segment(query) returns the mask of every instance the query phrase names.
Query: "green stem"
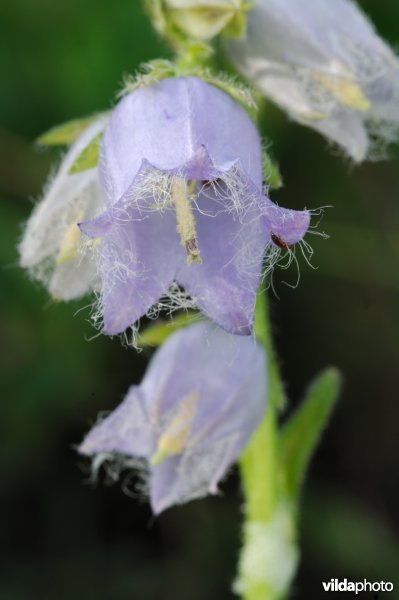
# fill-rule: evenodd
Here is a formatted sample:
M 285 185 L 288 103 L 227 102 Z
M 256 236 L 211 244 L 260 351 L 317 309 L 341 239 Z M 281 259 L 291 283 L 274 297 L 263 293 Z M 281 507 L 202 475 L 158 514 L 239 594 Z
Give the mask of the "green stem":
M 242 457 L 240 464 L 241 475 L 246 499 L 246 518 L 252 520 L 268 520 L 275 508 L 277 488 L 276 473 L 277 449 L 277 407 L 282 404 L 284 396 L 277 366 L 273 355 L 270 325 L 268 321 L 268 305 L 266 293 L 259 293 L 255 313 L 255 333 L 258 340 L 265 348 L 267 356 L 267 368 L 269 381 L 268 406 L 263 421 L 253 436 Z M 256 485 L 252 484 L 256 481 Z
M 259 293 L 255 313 L 255 333 L 258 340 L 266 350 L 268 379 L 268 404 L 263 421 L 253 436 L 240 461 L 240 469 L 245 500 L 245 518 L 243 530 L 244 542 L 240 559 L 240 571 L 236 588 L 244 600 L 275 600 L 282 597 L 281 590 L 275 583 L 275 573 L 269 578 L 269 573 L 276 570 L 273 560 L 269 560 L 270 555 L 283 553 L 282 561 L 285 561 L 287 531 L 291 529 L 291 519 L 281 499 L 278 476 L 278 434 L 277 411 L 284 403 L 284 393 L 273 349 L 267 298 L 265 293 Z M 293 563 L 296 551 L 289 547 L 288 557 Z

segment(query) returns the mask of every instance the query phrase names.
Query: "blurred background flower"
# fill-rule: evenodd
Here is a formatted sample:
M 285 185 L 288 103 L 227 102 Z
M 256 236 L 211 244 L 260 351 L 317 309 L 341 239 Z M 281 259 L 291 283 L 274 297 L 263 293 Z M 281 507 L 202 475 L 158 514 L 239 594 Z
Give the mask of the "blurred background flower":
M 2 556 L 0 571 L 0 597 L 11 600 L 95 597 L 99 599 L 140 597 L 150 600 L 229 599 L 238 554 L 242 497 L 235 473 L 222 486 L 223 498 L 211 498 L 171 510 L 153 522 L 149 508 L 121 493 L 119 488 L 100 486 L 95 493 L 86 484 L 72 445 L 79 442 L 96 412 L 115 408 L 130 384 L 139 382 L 150 352 L 135 353 L 102 336 L 87 342 L 95 333 L 89 322 L 88 300 L 65 305 L 49 302 L 46 292 L 33 285 L 18 267 L 17 245 L 34 200 L 38 198 L 57 152 L 36 150 L 32 140 L 54 124 L 109 108 L 125 72 L 133 72 L 141 62 L 166 54 L 137 2 L 122 0 L 115 5 L 103 0 L 57 2 L 17 0 L 0 8 L 0 67 L 2 78 L 0 147 L 1 239 L 1 379 L 3 383 L 0 462 L 2 488 L 0 493 Z M 273 154 L 278 158 L 286 186 L 271 196 L 281 205 L 295 209 L 332 204 L 320 226 L 332 236 L 328 242 L 314 238 L 316 272 L 301 262 L 301 285 L 294 291 L 281 282 L 296 282 L 295 269 L 276 273 L 273 283 L 280 298 L 272 301 L 276 343 L 291 402 L 289 410 L 296 405 L 309 379 L 324 366 L 334 363 L 344 371 L 345 387 L 338 409 L 314 462 L 303 504 L 303 557 L 294 593 L 299 598 L 318 597 L 322 580 L 339 577 L 393 580 L 399 569 L 399 552 L 395 534 L 398 525 L 397 504 L 398 405 L 399 317 L 399 221 L 397 161 L 363 165 L 353 170 L 343 159 L 326 152 L 326 142 L 314 132 L 289 122 L 281 112 L 268 104 L 261 132 L 273 141 Z M 362 1 L 382 36 L 391 44 L 399 42 L 399 6 L 394 2 Z
M 32 278 L 43 283 L 53 298 L 65 300 L 75 299 L 95 289 L 98 282 L 96 262 L 90 254 L 84 252 L 80 232 L 77 226 L 77 221 L 92 217 L 104 209 L 97 167 L 75 173 L 71 173 L 74 164 L 86 147 L 105 128 L 105 120 L 103 116 L 88 127 L 74 143 L 62 159 L 55 176 L 51 175 L 45 187 L 42 199 L 36 203 L 25 229 L 20 246 L 20 263 L 22 267 L 28 268 Z
M 292 119 L 315 129 L 340 146 L 356 163 L 368 158 L 383 155 L 382 148 L 396 139 L 398 126 L 399 63 L 393 51 L 376 33 L 371 23 L 352 0 L 337 0 L 333 3 L 329 0 L 259 0 L 248 16 L 247 36 L 242 39 L 231 41 L 226 48 L 228 55 L 241 73 L 266 96 L 288 113 Z

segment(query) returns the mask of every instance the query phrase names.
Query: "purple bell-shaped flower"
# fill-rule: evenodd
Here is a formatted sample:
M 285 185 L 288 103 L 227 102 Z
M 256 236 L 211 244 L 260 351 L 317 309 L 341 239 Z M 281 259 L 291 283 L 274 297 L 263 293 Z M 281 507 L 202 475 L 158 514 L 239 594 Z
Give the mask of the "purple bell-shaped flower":
M 244 109 L 221 90 L 195 77 L 175 77 L 138 89 L 123 98 L 114 110 L 103 138 L 99 169 L 103 189 L 109 209 L 98 217 L 80 225 L 86 235 L 101 240 L 95 246 L 98 253 L 102 291 L 100 304 L 105 334 L 115 334 L 123 331 L 148 312 L 151 307 L 178 285 L 194 299 L 198 308 L 224 329 L 232 333 L 247 335 L 252 331 L 255 300 L 261 275 L 265 248 L 276 240 L 289 246 L 301 240 L 309 225 L 310 213 L 282 209 L 273 203 L 262 193 L 262 165 L 260 140 L 255 127 Z
M 125 468 L 142 459 L 149 474 L 148 484 L 150 500 L 153 512 L 158 514 L 168 507 L 211 493 L 217 493 L 218 483 L 232 464 L 240 455 L 261 419 L 265 409 L 267 391 L 265 351 L 250 337 L 234 336 L 208 323 L 198 323 L 174 333 L 154 355 L 141 384 L 131 388 L 120 406 L 90 431 L 79 448 L 79 452 L 92 457 L 95 469 L 104 461 L 113 461 Z

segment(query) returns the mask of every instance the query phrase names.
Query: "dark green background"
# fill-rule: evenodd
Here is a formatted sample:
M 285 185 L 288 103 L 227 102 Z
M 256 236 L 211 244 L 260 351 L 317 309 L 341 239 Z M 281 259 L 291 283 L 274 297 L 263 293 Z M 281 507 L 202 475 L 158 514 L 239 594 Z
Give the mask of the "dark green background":
M 99 410 L 114 408 L 131 383 L 139 381 L 149 354 L 122 348 L 117 341 L 100 337 L 87 341 L 95 333 L 90 324 L 87 303 L 55 304 L 18 269 L 16 247 L 23 226 L 46 178 L 54 153 L 39 151 L 31 145 L 36 136 L 54 124 L 112 106 L 124 72 L 133 72 L 142 61 L 166 54 L 135 0 L 74 0 L 15 0 L 0 7 L 0 130 L 1 256 L 0 321 L 1 379 L 0 518 L 0 600 L 105 599 L 185 600 L 228 599 L 237 556 L 242 502 L 236 472 L 223 484 L 223 497 L 194 502 L 153 520 L 147 505 L 123 495 L 118 486 L 93 489 L 82 483 L 84 476 L 74 449 Z M 343 158 L 329 151 L 323 138 L 290 122 L 274 108 L 269 107 L 262 132 L 271 140 L 285 180 L 285 187 L 272 198 L 290 208 L 330 206 L 320 226 L 332 236 L 329 241 L 314 238 L 316 272 L 301 261 L 301 283 L 295 291 L 281 284 L 281 279 L 295 280 L 295 270 L 275 276 L 279 300 L 273 299 L 275 337 L 292 408 L 299 400 L 306 385 L 318 370 L 331 363 L 341 368 L 346 379 L 340 403 L 313 464 L 303 502 L 302 538 L 303 558 L 292 598 L 321 598 L 321 581 L 336 577 L 394 581 L 399 589 L 399 553 L 394 531 L 398 527 L 399 331 L 399 191 L 398 151 L 390 162 L 353 167 Z M 399 6 L 396 0 L 369 0 L 362 3 L 390 43 L 399 43 Z

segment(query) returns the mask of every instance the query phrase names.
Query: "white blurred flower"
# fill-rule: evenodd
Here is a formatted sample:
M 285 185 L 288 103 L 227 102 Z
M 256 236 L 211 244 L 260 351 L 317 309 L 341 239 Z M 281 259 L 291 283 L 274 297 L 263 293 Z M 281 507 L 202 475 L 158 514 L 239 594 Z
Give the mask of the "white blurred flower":
M 71 147 L 63 159 L 55 177 L 50 178 L 41 201 L 37 204 L 27 223 L 19 248 L 21 266 L 29 269 L 33 278 L 42 282 L 54 298 L 65 300 L 76 298 L 95 288 L 97 281 L 97 268 L 93 252 L 84 252 L 78 222 L 95 216 L 104 208 L 100 186 L 97 167 L 71 174 L 70 169 L 82 152 L 104 129 L 107 121 L 107 117 L 100 117 L 84 131 Z
M 373 26 L 357 6 L 350 0 L 258 0 L 253 9 L 247 16 L 247 34 L 245 39 L 226 41 L 226 49 L 235 66 L 269 98 L 285 110 L 295 120 L 315 129 L 340 146 L 356 161 L 361 161 L 372 153 L 371 142 L 377 138 L 389 142 L 394 139 L 399 123 L 399 63 L 394 53 L 375 32 Z

